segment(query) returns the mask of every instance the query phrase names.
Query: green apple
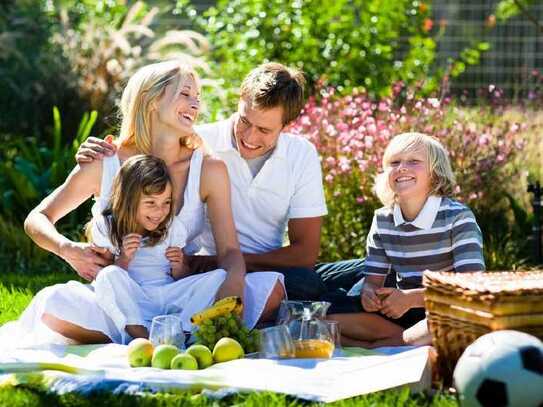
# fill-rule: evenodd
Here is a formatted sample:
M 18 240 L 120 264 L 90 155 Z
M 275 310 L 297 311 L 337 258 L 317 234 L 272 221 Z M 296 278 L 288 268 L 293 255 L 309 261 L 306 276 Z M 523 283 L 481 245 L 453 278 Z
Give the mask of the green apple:
M 244 357 L 244 351 L 241 345 L 234 339 L 226 337 L 222 337 L 215 345 L 213 351 L 213 358 L 215 362 L 219 363 L 241 358 Z
M 128 350 L 127 354 L 129 363 L 131 367 L 143 367 L 150 366 L 153 354 L 154 348 L 153 344 L 147 339 L 143 338 L 137 338 L 132 340 L 128 346 Z
M 156 347 L 153 353 L 152 360 L 152 367 L 165 369 L 169 369 L 172 359 L 179 353 L 179 349 L 173 345 L 163 344 Z
M 194 344 L 189 347 L 185 352 L 191 355 L 197 360 L 199 369 L 205 369 L 213 364 L 213 357 L 212 353 L 209 348 L 204 345 L 200 344 Z
M 192 370 L 198 370 L 198 363 L 196 359 L 190 354 L 186 353 L 179 353 L 172 359 L 170 367 L 171 369 Z

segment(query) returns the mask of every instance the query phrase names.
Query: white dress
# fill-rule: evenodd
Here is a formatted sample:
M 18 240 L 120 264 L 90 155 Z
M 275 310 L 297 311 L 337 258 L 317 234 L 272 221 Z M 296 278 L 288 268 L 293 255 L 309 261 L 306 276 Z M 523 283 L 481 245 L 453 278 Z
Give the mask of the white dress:
M 192 155 L 187 185 L 185 189 L 183 207 L 176 217 L 166 241 L 152 248 L 140 248 L 128 272 L 115 266 L 109 266 L 101 270 L 94 284 L 84 284 L 74 281 L 45 288 L 38 293 L 17 321 L 7 323 L 0 328 L 0 346 L 23 347 L 54 343 L 70 343 L 68 339 L 49 329 L 40 319 L 46 312 L 60 319 L 85 328 L 104 333 L 115 343 L 125 343 L 130 340 L 124 328 L 127 324 L 142 324 L 149 328 L 152 315 L 171 313 L 180 314 L 185 331 L 191 330 L 190 317 L 193 313 L 203 309 L 212 303 L 218 289 L 226 277 L 226 272 L 221 269 L 191 276 L 175 281 L 169 275 L 169 263 L 163 254 L 166 247 L 170 245 L 184 246 L 184 242 L 190 242 L 201 233 L 205 219 L 204 205 L 199 194 L 201 168 L 203 160 L 203 152 L 198 148 Z M 244 294 L 244 320 L 247 326 L 252 327 L 256 324 L 277 281 L 284 285 L 282 274 L 273 272 L 247 273 Z M 98 219 L 108 202 L 114 177 L 120 168 L 118 156 L 104 158 L 101 192 L 92 209 L 93 219 Z M 157 264 L 162 264 L 162 269 L 156 269 Z M 193 247 L 192 251 L 197 251 L 199 247 Z

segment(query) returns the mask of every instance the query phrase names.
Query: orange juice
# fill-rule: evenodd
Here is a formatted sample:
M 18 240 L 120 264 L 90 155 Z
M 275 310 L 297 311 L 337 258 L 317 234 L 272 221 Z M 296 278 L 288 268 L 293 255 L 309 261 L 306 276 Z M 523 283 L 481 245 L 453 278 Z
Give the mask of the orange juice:
M 334 344 L 330 342 L 325 340 L 315 339 L 308 339 L 306 340 L 295 340 L 295 354 L 296 358 L 329 358 L 332 356 L 334 349 Z

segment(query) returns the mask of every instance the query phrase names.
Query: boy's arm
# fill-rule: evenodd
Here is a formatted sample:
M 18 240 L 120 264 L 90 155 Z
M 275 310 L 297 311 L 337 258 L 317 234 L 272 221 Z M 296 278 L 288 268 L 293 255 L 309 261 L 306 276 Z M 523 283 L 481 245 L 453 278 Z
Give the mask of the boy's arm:
M 452 250 L 454 264 L 453 265 L 455 272 L 470 272 L 485 271 L 485 265 L 483 251 L 483 239 L 481 231 L 477 223 L 474 215 L 468 207 L 457 215 L 453 223 L 451 231 L 451 236 L 453 251 Z

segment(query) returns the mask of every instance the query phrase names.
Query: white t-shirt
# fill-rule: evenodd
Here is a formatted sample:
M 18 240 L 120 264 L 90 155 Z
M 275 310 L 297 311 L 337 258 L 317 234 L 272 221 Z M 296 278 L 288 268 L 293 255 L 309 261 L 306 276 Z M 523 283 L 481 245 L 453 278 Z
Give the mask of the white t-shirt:
M 241 249 L 245 253 L 258 253 L 270 251 L 282 247 L 283 238 L 289 219 L 324 216 L 327 211 L 324 195 L 320 162 L 316 149 L 309 141 L 299 136 L 281 133 L 274 151 L 254 178 L 248 164 L 241 156 L 232 144 L 233 118 L 219 122 L 195 127 L 195 131 L 206 141 L 213 153 L 226 163 L 231 183 L 232 209 Z M 208 220 L 199 241 L 203 248 L 202 254 L 215 254 L 215 245 Z

